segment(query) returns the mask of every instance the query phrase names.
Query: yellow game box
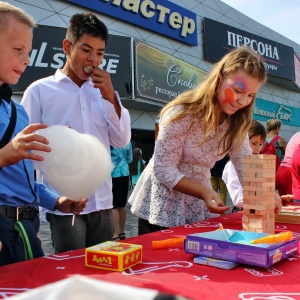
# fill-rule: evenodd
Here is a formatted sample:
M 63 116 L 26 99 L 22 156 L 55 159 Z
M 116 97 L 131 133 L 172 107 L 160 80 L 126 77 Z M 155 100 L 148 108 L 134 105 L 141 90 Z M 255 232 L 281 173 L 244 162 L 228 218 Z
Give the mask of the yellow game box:
M 110 241 L 108 241 L 85 249 L 85 266 L 90 267 L 102 269 L 114 271 L 122 271 L 139 263 L 142 261 L 142 245 L 139 245 L 126 243 Z

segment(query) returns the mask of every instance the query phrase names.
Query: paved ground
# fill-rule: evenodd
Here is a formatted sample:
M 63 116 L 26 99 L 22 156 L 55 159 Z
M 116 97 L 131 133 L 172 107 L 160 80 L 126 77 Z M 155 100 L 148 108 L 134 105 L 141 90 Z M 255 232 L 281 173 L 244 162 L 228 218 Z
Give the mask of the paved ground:
M 52 246 L 50 229 L 49 227 L 49 223 L 46 221 L 42 222 L 41 221 L 41 225 L 40 230 L 38 235 L 42 243 L 42 245 L 45 255 L 49 255 L 54 254 L 54 250 Z M 130 209 L 131 205 L 127 203 L 127 218 L 125 228 L 126 237 L 130 237 L 137 236 L 137 217 L 130 212 Z M 227 205 L 232 206 L 232 202 L 229 196 L 227 198 Z
M 49 255 L 54 254 L 54 250 L 52 246 L 50 229 L 49 227 L 49 223 L 46 221 L 42 221 L 44 222 L 41 222 L 40 230 L 38 234 L 39 237 L 42 243 L 42 245 L 45 255 Z M 127 218 L 125 228 L 126 237 L 132 237 L 137 235 L 137 217 L 130 212 L 130 204 L 127 204 Z

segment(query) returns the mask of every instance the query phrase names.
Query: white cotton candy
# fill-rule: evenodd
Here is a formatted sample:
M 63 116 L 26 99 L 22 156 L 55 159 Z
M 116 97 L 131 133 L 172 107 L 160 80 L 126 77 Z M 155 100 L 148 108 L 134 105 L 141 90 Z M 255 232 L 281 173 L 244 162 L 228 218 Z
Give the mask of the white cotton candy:
M 43 136 L 49 141 L 49 145 L 53 150 L 50 152 L 34 151 L 35 153 L 44 157 L 44 161 L 36 163 L 36 168 L 40 170 L 48 183 L 57 191 L 62 195 L 76 201 L 86 198 L 93 194 L 97 188 L 101 187 L 104 182 L 111 174 L 113 167 L 110 155 L 101 142 L 94 136 L 87 134 L 81 134 L 74 130 L 68 127 L 59 125 L 55 125 L 47 128 L 39 130 L 38 133 Z

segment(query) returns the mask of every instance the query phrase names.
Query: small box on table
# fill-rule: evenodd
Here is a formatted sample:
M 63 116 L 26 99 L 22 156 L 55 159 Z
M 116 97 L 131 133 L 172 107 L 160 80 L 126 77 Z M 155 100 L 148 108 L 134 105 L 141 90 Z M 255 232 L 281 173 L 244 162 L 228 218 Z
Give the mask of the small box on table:
M 300 206 L 298 205 L 286 205 L 288 206 L 283 206 L 280 212 L 280 213 L 275 215 L 275 220 L 276 222 L 289 223 L 296 224 L 300 224 Z
M 223 260 L 262 267 L 269 267 L 274 264 L 298 253 L 298 239 L 296 238 L 290 241 L 272 244 L 249 244 L 253 240 L 266 236 L 268 234 L 225 229 L 226 230 L 220 230 L 209 232 L 193 234 L 187 235 L 185 242 L 184 249 L 186 253 Z
M 142 245 L 131 244 L 111 241 L 108 241 L 85 249 L 85 266 L 90 267 L 102 269 L 114 271 L 122 271 L 135 265 L 142 261 Z

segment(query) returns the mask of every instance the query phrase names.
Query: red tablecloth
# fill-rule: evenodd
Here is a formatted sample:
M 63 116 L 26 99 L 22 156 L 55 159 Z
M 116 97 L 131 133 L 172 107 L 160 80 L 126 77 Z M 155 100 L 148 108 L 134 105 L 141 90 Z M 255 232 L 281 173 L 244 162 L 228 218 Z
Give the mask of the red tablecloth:
M 212 219 L 145 235 L 126 239 L 125 242 L 143 245 L 143 263 L 121 272 L 114 272 L 85 267 L 84 258 L 84 249 L 47 257 L 0 267 L 0 299 L 10 295 L 34 288 L 66 278 L 75 274 L 85 275 L 96 279 L 145 288 L 155 289 L 165 293 L 179 294 L 192 299 L 273 299 L 300 299 L 300 254 L 296 255 L 267 269 L 249 266 L 241 265 L 231 270 L 223 270 L 208 266 L 193 264 L 193 256 L 185 253 L 183 248 L 175 248 L 152 250 L 151 245 L 152 240 L 157 240 L 185 236 L 192 233 L 210 231 L 217 229 L 220 222 L 226 228 L 242 230 L 241 216 L 243 212 L 239 212 Z M 296 237 L 300 237 L 300 226 L 295 224 L 276 223 L 276 233 L 290 229 Z

